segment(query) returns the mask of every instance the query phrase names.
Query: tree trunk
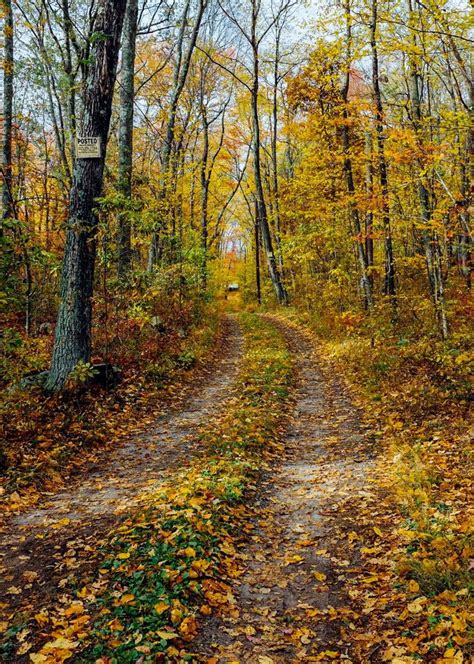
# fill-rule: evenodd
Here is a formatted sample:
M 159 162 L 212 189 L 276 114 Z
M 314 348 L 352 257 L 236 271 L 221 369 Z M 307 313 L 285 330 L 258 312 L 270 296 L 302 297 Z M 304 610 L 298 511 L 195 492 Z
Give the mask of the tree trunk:
M 132 193 L 133 136 L 134 104 L 134 76 L 138 12 L 138 0 L 127 0 L 127 7 L 124 23 L 122 53 L 122 66 L 120 94 L 119 127 L 119 160 L 118 185 L 119 191 L 127 202 L 131 203 Z M 118 277 L 125 280 L 130 272 L 132 260 L 130 211 L 126 209 L 120 212 L 118 216 Z
M 94 34 L 102 36 L 92 44 L 92 62 L 87 75 L 84 105 L 84 113 L 81 130 L 83 135 L 100 137 L 102 154 L 100 158 L 90 159 L 76 159 L 73 186 L 71 191 L 66 240 L 61 282 L 61 299 L 58 312 L 51 366 L 47 383 L 47 390 L 56 391 L 63 387 L 70 373 L 80 361 L 89 362 L 91 354 L 92 301 L 98 219 L 95 211 L 96 199 L 101 194 L 106 150 L 121 33 L 125 10 L 125 0 L 99 0 Z
M 13 78 L 14 56 L 13 25 L 13 17 L 11 0 L 2 0 L 2 6 L 4 17 L 4 27 L 3 31 L 4 47 L 3 70 L 3 124 L 2 157 L 2 219 L 8 219 L 13 217 L 14 213 L 13 186 L 12 157 L 12 129 L 13 107 Z
M 349 116 L 347 105 L 350 79 L 350 70 L 352 58 L 352 27 L 349 0 L 346 0 L 344 7 L 346 22 L 346 67 L 345 78 L 341 94 L 343 104 L 341 129 L 340 129 L 343 153 L 343 169 L 349 201 L 349 215 L 356 238 L 356 252 L 361 278 L 361 284 L 364 297 L 365 308 L 370 311 L 373 307 L 372 289 L 367 270 L 368 266 L 361 226 L 359 212 L 355 200 L 355 188 L 352 163 L 350 152 L 350 139 Z
M 206 290 L 207 286 L 207 263 L 208 241 L 208 210 L 209 188 L 208 161 L 209 159 L 209 125 L 203 99 L 201 101 L 201 113 L 203 132 L 203 149 L 201 161 L 201 241 L 202 259 L 201 274 L 203 289 Z
M 281 246 L 281 227 L 280 198 L 278 168 L 278 156 L 277 152 L 278 130 L 278 92 L 280 56 L 281 27 L 278 23 L 276 32 L 275 55 L 275 59 L 273 71 L 272 118 L 271 147 L 272 167 L 272 178 L 274 202 L 275 235 L 278 252 L 278 263 L 280 271 L 283 273 L 283 256 Z
M 430 227 L 431 223 L 431 213 L 430 194 L 425 184 L 425 177 L 420 175 L 418 179 L 418 194 L 420 206 L 420 217 L 422 228 L 422 239 L 425 256 L 430 293 L 434 304 L 436 319 L 440 335 L 445 340 L 448 336 L 448 328 L 444 290 L 444 281 L 441 266 L 441 258 L 437 236 Z M 415 56 L 411 54 L 410 61 L 410 96 L 413 128 L 416 134 L 420 152 L 423 148 L 422 122 L 422 113 L 420 93 L 420 76 Z M 412 23 L 414 14 L 411 0 L 408 0 L 408 5 L 410 24 Z M 418 46 L 416 36 L 413 31 L 412 41 L 416 51 Z M 424 162 L 420 157 L 420 170 L 424 171 Z
M 260 126 L 258 101 L 259 89 L 259 63 L 258 42 L 256 31 L 259 5 L 253 0 L 252 9 L 252 35 L 251 42 L 253 53 L 253 79 L 251 93 L 252 135 L 254 163 L 254 172 L 258 217 L 263 244 L 267 258 L 269 273 L 279 304 L 287 304 L 288 297 L 282 282 L 280 273 L 273 250 L 273 244 L 268 219 L 263 187 L 260 153 Z
M 376 111 L 375 121 L 377 145 L 379 177 L 382 197 L 382 221 L 384 233 L 385 267 L 384 294 L 390 297 L 392 308 L 393 318 L 396 319 L 397 304 L 396 299 L 396 290 L 395 269 L 390 217 L 388 180 L 387 165 L 385 154 L 384 119 L 383 107 L 380 86 L 377 41 L 378 0 L 372 0 L 372 16 L 370 37 L 372 56 L 372 80 Z
M 74 29 L 69 10 L 69 0 L 62 0 L 63 27 L 64 31 L 65 49 L 64 69 L 68 82 L 68 118 L 70 137 L 70 150 L 72 162 L 74 157 L 75 149 L 76 121 L 76 83 L 72 55 L 72 45 L 71 40 Z
M 261 283 L 260 260 L 260 234 L 259 229 L 258 208 L 257 201 L 255 201 L 255 221 L 254 225 L 255 235 L 255 265 L 256 287 L 256 291 L 257 301 L 260 306 L 262 302 L 261 293 Z
M 366 130 L 365 135 L 365 151 L 366 155 L 365 176 L 365 186 L 367 199 L 370 203 L 370 207 L 367 211 L 365 217 L 365 249 L 370 282 L 373 286 L 373 279 L 370 273 L 370 269 L 374 264 L 373 217 L 372 205 L 373 195 L 373 179 L 372 146 L 373 142 L 371 137 L 370 130 Z
M 168 114 L 168 118 L 164 141 L 161 152 L 161 158 L 162 180 L 160 197 L 166 202 L 165 209 L 165 219 L 162 225 L 166 230 L 169 214 L 172 204 L 172 200 L 166 200 L 169 195 L 168 187 L 171 176 L 170 170 L 178 104 L 186 82 L 203 17 L 208 4 L 208 0 L 199 0 L 198 12 L 187 48 L 183 54 L 185 34 L 191 3 L 187 0 L 183 11 L 180 31 L 177 45 L 178 57 L 175 68 L 172 94 Z M 158 231 L 154 230 L 152 234 L 149 252 L 148 269 L 152 270 L 158 258 Z

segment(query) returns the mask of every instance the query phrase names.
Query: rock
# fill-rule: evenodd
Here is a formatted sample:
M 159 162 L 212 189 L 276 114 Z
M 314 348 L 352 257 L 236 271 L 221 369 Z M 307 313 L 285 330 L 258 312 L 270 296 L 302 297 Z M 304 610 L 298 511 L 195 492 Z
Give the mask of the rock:
M 42 335 L 48 336 L 52 334 L 53 330 L 53 325 L 48 322 L 44 322 L 39 325 L 38 332 L 41 336 Z
M 159 316 L 153 316 L 150 323 L 152 328 L 157 332 L 160 334 L 164 334 L 166 331 L 166 327 L 162 320 Z
M 94 374 L 90 380 L 91 383 L 97 384 L 103 387 L 113 387 L 119 382 L 121 370 L 117 367 L 109 363 L 101 363 L 92 365 L 92 367 Z
M 22 389 L 35 386 L 39 386 L 43 387 L 47 379 L 49 372 L 44 370 L 38 370 L 27 373 L 23 376 L 17 385 Z

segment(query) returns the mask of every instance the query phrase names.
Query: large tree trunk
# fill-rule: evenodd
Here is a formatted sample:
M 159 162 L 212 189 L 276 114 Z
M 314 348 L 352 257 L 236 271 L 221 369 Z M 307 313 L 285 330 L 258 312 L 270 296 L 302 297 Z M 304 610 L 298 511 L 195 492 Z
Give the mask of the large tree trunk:
M 73 185 L 71 193 L 61 285 L 61 300 L 58 313 L 51 367 L 46 387 L 52 391 L 62 389 L 70 373 L 80 361 L 89 362 L 91 353 L 92 302 L 98 219 L 94 209 L 96 198 L 101 194 L 106 150 L 110 121 L 112 101 L 121 33 L 126 4 L 125 0 L 99 0 L 94 34 L 102 36 L 92 46 L 92 63 L 88 71 L 81 131 L 83 135 L 100 137 L 102 153 L 99 159 L 76 159 Z
M 118 187 L 120 192 L 127 201 L 131 201 L 132 193 L 133 134 L 134 104 L 134 76 L 138 12 L 138 0 L 128 0 L 123 33 L 121 85 L 120 89 L 119 160 Z M 121 279 L 126 279 L 131 269 L 131 227 L 129 210 L 125 209 L 118 214 L 118 274 Z
M 3 32 L 4 47 L 3 68 L 3 120 L 2 153 L 2 219 L 8 219 L 14 217 L 13 184 L 12 161 L 12 128 L 13 106 L 13 76 L 14 54 L 13 27 L 13 17 L 11 0 L 3 0 L 1 4 L 4 25 Z

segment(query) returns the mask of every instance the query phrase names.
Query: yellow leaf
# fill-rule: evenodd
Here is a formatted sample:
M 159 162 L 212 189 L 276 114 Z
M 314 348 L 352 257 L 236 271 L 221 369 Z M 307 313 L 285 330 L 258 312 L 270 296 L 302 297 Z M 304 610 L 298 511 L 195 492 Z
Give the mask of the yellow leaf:
M 160 615 L 169 609 L 169 605 L 167 603 L 163 602 L 160 602 L 154 605 L 154 607 L 155 611 Z
M 43 611 L 39 613 L 34 615 L 34 617 L 38 625 L 42 626 L 46 625 L 49 621 L 49 617 L 48 617 L 47 613 Z
M 380 528 L 376 527 L 374 527 L 373 530 L 379 537 L 383 537 L 383 533 Z
M 179 635 L 177 633 L 168 631 L 156 631 L 157 635 L 162 639 L 166 640 L 170 640 L 176 638 L 178 638 Z
M 118 559 L 124 560 L 129 558 L 130 557 L 130 553 L 126 552 L 128 553 L 119 553 L 117 556 Z
M 304 560 L 305 559 L 301 556 L 296 554 L 296 555 L 291 556 L 286 563 L 286 565 L 288 565 L 300 562 Z
M 70 524 L 71 522 L 72 521 L 68 518 L 64 518 L 60 520 L 52 524 L 51 523 L 51 528 L 54 529 L 59 529 Z
M 64 611 L 64 615 L 68 617 L 74 615 L 79 615 L 84 612 L 84 606 L 80 603 L 74 603 Z
M 265 656 L 259 656 L 258 659 L 258 664 L 274 664 L 274 660 L 272 658 Z
M 60 637 L 55 640 L 47 643 L 43 646 L 43 650 L 54 650 L 58 649 L 69 650 L 76 648 L 78 646 L 78 642 L 74 642 L 67 639 L 63 637 Z
M 420 597 L 406 606 L 409 612 L 415 614 L 419 613 L 423 611 L 423 607 L 426 602 L 426 598 L 424 597 Z
M 123 605 L 130 604 L 135 598 L 136 597 L 132 594 L 126 594 L 119 598 L 117 602 L 118 605 Z
M 29 655 L 30 661 L 34 664 L 41 664 L 47 661 L 47 657 L 43 654 L 39 653 L 32 653 Z
M 16 655 L 23 655 L 27 653 L 32 647 L 32 644 L 28 642 L 24 642 L 17 651 Z
M 179 627 L 179 632 L 185 639 L 189 640 L 195 636 L 197 631 L 197 624 L 196 620 L 193 616 L 189 616 L 184 619 Z
M 315 578 L 319 581 L 322 582 L 327 578 L 326 574 L 317 571 L 313 573 Z
M 410 580 L 409 585 L 409 589 L 412 593 L 416 593 L 418 592 L 420 588 L 418 583 L 414 580 Z

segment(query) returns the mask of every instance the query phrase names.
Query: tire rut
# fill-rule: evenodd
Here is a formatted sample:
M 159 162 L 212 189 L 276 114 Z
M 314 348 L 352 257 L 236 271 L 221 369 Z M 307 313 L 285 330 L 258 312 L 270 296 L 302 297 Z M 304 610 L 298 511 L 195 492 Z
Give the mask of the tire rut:
M 102 464 L 92 472 L 75 480 L 69 487 L 51 496 L 41 507 L 28 510 L 8 520 L 0 549 L 0 595 L 8 602 L 6 611 L 17 611 L 25 607 L 37 606 L 56 594 L 79 573 L 96 564 L 100 542 L 113 525 L 138 508 L 145 498 L 148 489 L 166 481 L 176 469 L 186 464 L 199 449 L 195 434 L 204 420 L 225 406 L 238 372 L 243 349 L 243 339 L 238 321 L 229 317 L 226 322 L 227 332 L 223 351 L 213 367 L 214 371 L 193 387 L 191 394 L 178 411 L 174 410 L 157 419 L 153 430 L 133 437 L 102 458 Z
M 336 377 L 327 377 L 320 369 L 315 345 L 308 336 L 282 320 L 268 316 L 284 335 L 297 363 L 298 375 L 295 412 L 285 438 L 286 458 L 263 483 L 259 498 L 255 505 L 257 516 L 250 543 L 240 556 L 244 572 L 235 588 L 236 604 L 227 617 L 210 619 L 196 642 L 199 661 L 232 662 L 263 664 L 311 661 L 321 650 L 337 643 L 339 627 L 331 612 L 345 604 L 344 588 L 341 574 L 351 563 L 334 550 L 334 542 L 331 537 L 335 525 L 331 517 L 350 495 L 364 492 L 367 472 L 371 465 L 371 453 L 360 423 L 359 414 Z

